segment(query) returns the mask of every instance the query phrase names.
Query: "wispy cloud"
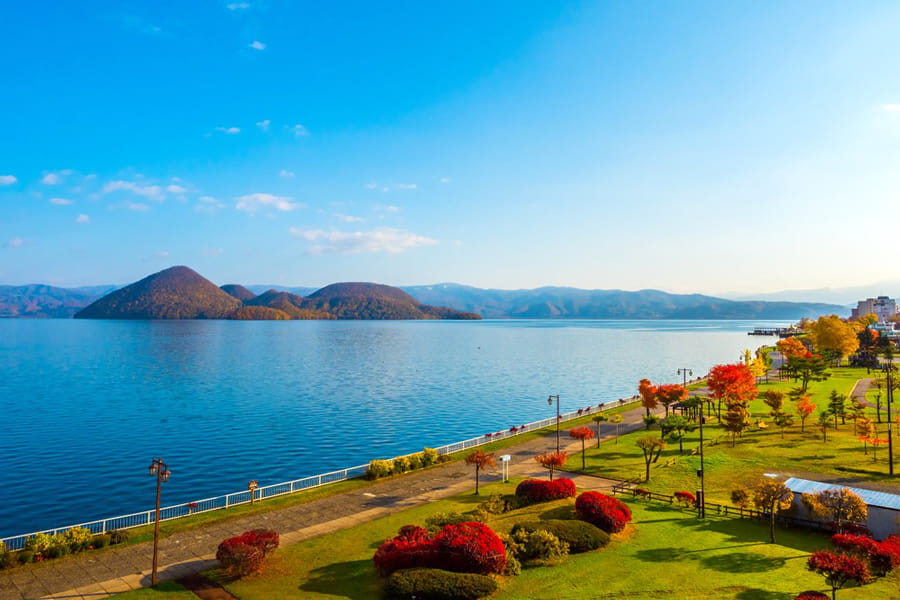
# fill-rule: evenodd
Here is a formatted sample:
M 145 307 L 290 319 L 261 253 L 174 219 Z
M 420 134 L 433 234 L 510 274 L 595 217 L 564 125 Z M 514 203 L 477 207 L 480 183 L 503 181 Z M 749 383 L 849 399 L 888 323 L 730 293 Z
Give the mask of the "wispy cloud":
M 436 240 L 404 230 L 389 228 L 380 228 L 368 231 L 347 232 L 339 231 L 307 230 L 294 227 L 290 229 L 291 235 L 311 243 L 309 250 L 310 254 L 328 254 L 332 253 L 341 254 L 376 253 L 382 252 L 390 254 L 398 254 L 417 247 L 438 244 Z
M 302 207 L 300 203 L 293 202 L 292 198 L 286 196 L 282 196 L 266 193 L 253 193 L 244 196 L 236 197 L 235 209 L 252 214 L 264 209 L 273 209 L 279 211 L 291 211 Z
M 451 178 L 447 177 L 441 177 L 438 181 L 442 184 L 447 184 L 451 182 Z
M 349 223 L 361 222 L 365 220 L 364 218 L 357 216 L 340 214 L 338 213 L 333 215 L 334 217 L 344 222 Z
M 120 191 L 127 191 L 139 196 L 158 201 L 162 201 L 165 197 L 163 193 L 162 188 L 158 185 L 145 184 L 133 181 L 115 180 L 104 185 L 102 189 L 103 193 L 110 193 Z
M 286 169 L 281 169 L 279 172 L 279 176 L 283 178 L 294 178 L 296 174 L 293 172 Z
M 16 176 L 10 175 L 0 175 L 0 186 L 3 186 L 15 184 L 18 180 Z
M 90 219 L 89 215 L 85 214 L 79 214 L 75 219 L 75 223 L 80 224 L 86 224 L 90 223 Z
M 166 191 L 175 194 L 184 194 L 188 192 L 187 188 L 183 186 L 175 184 L 171 184 L 165 187 Z
M 41 178 L 41 183 L 47 185 L 56 185 L 60 183 L 63 179 L 57 174 L 52 172 L 44 175 L 42 179 Z
M 163 33 L 162 29 L 154 24 L 142 18 L 132 14 L 127 14 L 122 16 L 122 23 L 125 29 L 131 31 L 135 31 L 150 35 L 157 35 Z
M 231 2 L 226 4 L 226 9 L 233 11 L 248 9 L 252 5 L 248 2 Z
M 403 191 L 417 190 L 419 186 L 415 183 L 407 183 L 385 184 L 374 182 L 370 182 L 364 185 L 366 189 L 375 190 L 379 189 L 383 192 L 388 192 L 392 190 L 405 190 Z
M 133 202 L 127 204 L 126 207 L 127 209 L 132 211 L 141 212 L 150 210 L 150 206 L 143 203 L 139 203 Z
M 888 112 L 900 112 L 900 104 L 886 104 L 882 106 L 882 109 Z
M 257 127 L 263 131 L 269 131 L 271 123 L 272 122 L 268 119 L 264 119 L 266 120 L 259 121 L 255 123 Z
M 64 198 L 52 198 L 49 200 L 51 204 L 61 206 L 74 204 L 72 200 Z
M 223 133 L 227 135 L 232 135 L 239 134 L 242 130 L 238 127 L 228 127 L 220 126 L 214 128 L 214 131 Z
M 393 205 L 376 205 L 374 208 L 375 211 L 380 212 L 400 212 L 401 209 L 397 206 Z
M 377 189 L 378 185 L 376 182 L 370 182 L 364 185 L 364 188 L 372 190 Z
M 151 262 L 159 260 L 166 259 L 170 256 L 169 250 L 160 250 L 142 259 L 146 262 Z
M 265 50 L 266 48 L 266 44 L 255 40 L 248 45 L 249 47 L 259 51 Z
M 198 203 L 195 207 L 195 211 L 208 214 L 213 214 L 219 210 L 225 208 L 225 204 L 216 198 L 211 196 L 202 196 L 198 199 Z
M 17 248 L 22 246 L 26 244 L 26 240 L 22 238 L 12 238 L 4 243 L 4 246 L 10 248 Z
M 298 138 L 308 136 L 309 133 L 305 126 L 299 124 L 291 126 L 286 126 L 286 128 L 294 134 L 294 136 Z
M 414 190 L 418 188 L 417 184 L 413 183 L 400 183 L 395 185 L 395 189 L 402 190 Z

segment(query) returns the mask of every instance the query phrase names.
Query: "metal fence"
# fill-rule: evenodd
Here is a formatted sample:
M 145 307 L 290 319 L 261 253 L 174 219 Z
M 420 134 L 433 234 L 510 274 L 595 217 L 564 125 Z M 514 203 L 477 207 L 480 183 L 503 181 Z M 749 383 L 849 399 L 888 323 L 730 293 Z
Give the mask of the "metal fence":
M 18 550 L 23 549 L 28 538 L 38 533 L 53 535 L 77 527 L 83 527 L 95 534 L 102 534 L 112 530 L 119 530 L 149 525 L 155 521 L 155 509 L 136 513 L 48 529 L 0 539 L 8 550 Z M 258 488 L 255 492 L 254 501 L 262 500 L 330 484 L 365 475 L 369 464 L 366 464 Z M 160 522 L 216 510 L 221 510 L 251 502 L 251 491 L 245 490 L 214 497 L 191 501 L 160 509 Z M 537 430 L 556 424 L 556 417 L 552 417 L 435 448 L 439 455 L 446 455 Z M 559 421 L 564 422 L 640 401 L 639 395 L 604 403 L 560 415 Z

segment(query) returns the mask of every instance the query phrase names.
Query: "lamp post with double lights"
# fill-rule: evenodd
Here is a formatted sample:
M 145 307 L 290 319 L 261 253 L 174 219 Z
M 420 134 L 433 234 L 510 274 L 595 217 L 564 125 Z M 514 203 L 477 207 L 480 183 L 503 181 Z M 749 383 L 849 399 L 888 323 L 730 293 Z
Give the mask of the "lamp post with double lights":
M 156 476 L 156 502 L 154 526 L 154 541 L 152 563 L 151 585 L 155 587 L 157 583 L 158 559 L 159 531 L 160 512 L 161 502 L 161 487 L 162 483 L 167 482 L 171 474 L 166 464 L 159 458 L 154 458 L 149 468 L 149 476 Z
M 891 362 L 887 363 L 889 364 L 882 366 L 886 373 L 887 400 L 888 454 L 889 475 L 894 477 L 893 447 L 892 438 L 892 431 L 893 427 L 892 416 L 893 384 L 893 372 L 895 368 Z
M 558 455 L 560 451 L 560 397 L 557 393 L 557 395 L 550 395 L 548 398 L 548 404 L 552 406 L 554 401 L 554 399 L 556 402 L 556 451 Z

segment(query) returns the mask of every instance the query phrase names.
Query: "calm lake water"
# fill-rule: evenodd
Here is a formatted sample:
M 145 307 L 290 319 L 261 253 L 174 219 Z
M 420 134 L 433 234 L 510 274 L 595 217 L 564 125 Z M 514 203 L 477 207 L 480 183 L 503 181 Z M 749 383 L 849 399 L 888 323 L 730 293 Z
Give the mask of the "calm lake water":
M 786 324 L 755 321 L 414 321 L 410 322 L 316 321 L 269 322 L 175 321 L 0 320 L 0 537 L 153 508 L 155 481 L 146 474 L 151 457 L 164 457 L 174 474 L 164 488 L 164 506 L 240 490 L 253 478 L 266 485 L 440 445 L 552 416 L 546 396 L 560 393 L 563 412 L 632 395 L 642 376 L 657 382 L 681 381 L 675 370 L 689 366 L 698 376 L 717 363 L 737 361 L 741 351 L 774 340 L 745 335 L 754 326 Z

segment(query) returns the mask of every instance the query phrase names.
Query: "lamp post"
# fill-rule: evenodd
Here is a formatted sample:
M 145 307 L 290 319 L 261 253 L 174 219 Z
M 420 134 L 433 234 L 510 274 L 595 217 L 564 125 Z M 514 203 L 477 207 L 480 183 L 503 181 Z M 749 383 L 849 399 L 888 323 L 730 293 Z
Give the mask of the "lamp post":
M 171 471 L 168 470 L 167 464 L 163 462 L 161 458 L 154 458 L 149 467 L 149 476 L 156 476 L 156 503 L 154 525 L 154 541 L 152 563 L 151 585 L 155 587 L 157 583 L 159 529 L 161 498 L 161 484 L 168 481 Z
M 883 368 L 886 372 L 887 398 L 887 416 L 888 438 L 888 455 L 889 475 L 894 476 L 892 433 L 892 411 L 893 389 L 892 373 L 894 369 L 892 362 L 890 362 Z
M 693 375 L 692 370 L 688 368 L 679 368 L 676 373 L 683 376 L 683 387 L 687 388 L 686 387 L 687 376 L 688 377 Z
M 550 395 L 548 398 L 548 405 L 552 406 L 555 398 L 556 404 L 556 451 L 558 455 L 560 451 L 560 395 Z
M 700 467 L 697 473 L 700 480 L 700 489 L 698 495 L 698 517 L 702 519 L 705 518 L 705 492 L 704 479 L 705 475 L 704 470 L 703 428 L 704 420 L 703 407 L 704 403 L 702 397 L 699 406 L 699 433 L 700 443 L 699 447 Z

